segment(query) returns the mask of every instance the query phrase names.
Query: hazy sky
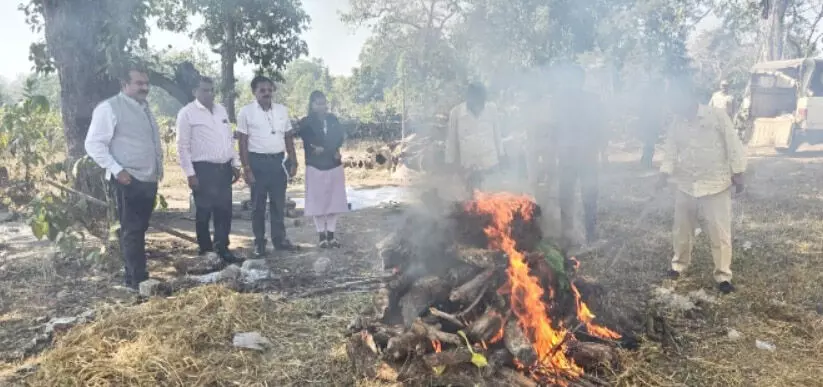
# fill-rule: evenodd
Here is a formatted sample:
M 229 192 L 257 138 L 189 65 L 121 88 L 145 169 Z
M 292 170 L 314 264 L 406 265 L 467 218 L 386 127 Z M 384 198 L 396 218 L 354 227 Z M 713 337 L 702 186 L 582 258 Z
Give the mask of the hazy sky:
M 354 31 L 339 20 L 338 12 L 348 10 L 348 0 L 303 0 L 303 7 L 312 19 L 309 31 L 304 34 L 310 52 L 308 56 L 322 58 L 329 67 L 333 75 L 348 75 L 352 68 L 358 66 L 358 56 L 361 48 L 370 32 L 366 30 Z M 28 58 L 28 46 L 38 38 L 25 23 L 24 14 L 16 9 L 21 0 L 0 0 L 0 35 L 2 42 L 3 59 L 0 59 L 0 77 L 13 78 L 20 74 L 25 74 L 31 71 L 32 65 Z M 170 44 L 176 48 L 184 49 L 193 45 L 206 48 L 203 44 L 196 44 L 184 34 L 174 34 L 154 29 L 149 39 L 150 45 L 161 48 Z M 250 72 L 248 65 L 237 69 L 241 74 Z

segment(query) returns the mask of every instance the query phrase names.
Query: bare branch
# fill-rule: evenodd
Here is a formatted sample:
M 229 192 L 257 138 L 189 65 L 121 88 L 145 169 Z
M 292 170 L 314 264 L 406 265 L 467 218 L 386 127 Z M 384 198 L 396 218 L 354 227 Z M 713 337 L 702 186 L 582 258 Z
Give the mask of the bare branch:
M 812 46 L 812 42 L 819 40 L 820 36 L 817 32 L 817 28 L 819 24 L 823 18 L 823 4 L 819 4 L 819 9 L 814 20 L 811 24 L 809 32 L 805 41 L 805 48 L 806 46 L 805 56 L 812 54 L 810 51 Z M 814 37 L 817 35 L 817 38 Z

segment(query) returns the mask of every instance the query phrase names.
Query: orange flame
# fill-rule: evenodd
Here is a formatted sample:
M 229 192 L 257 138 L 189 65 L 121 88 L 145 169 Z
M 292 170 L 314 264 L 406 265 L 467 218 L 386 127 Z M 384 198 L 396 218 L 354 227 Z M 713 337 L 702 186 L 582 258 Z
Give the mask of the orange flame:
M 617 339 L 621 338 L 621 335 L 605 327 L 603 327 L 593 323 L 593 319 L 596 317 L 582 300 L 579 291 L 573 283 L 571 287 L 574 294 L 577 306 L 577 319 L 584 324 L 591 335 L 604 339 Z
M 433 348 L 436 353 L 440 353 L 442 350 L 442 345 L 440 341 L 436 340 L 432 340 L 431 343 Z
M 553 376 L 575 378 L 583 374 L 583 369 L 566 356 L 564 338 L 568 332 L 562 328 L 554 329 L 547 308 L 542 299 L 544 291 L 538 278 L 530 275 L 524 254 L 516 249 L 516 242 L 512 236 L 512 225 L 517 213 L 526 221 L 530 220 L 535 208 L 534 202 L 526 197 L 506 193 L 494 194 L 475 192 L 475 200 L 467 204 L 467 210 L 477 213 L 491 215 L 492 223 L 484 230 L 491 248 L 502 250 L 509 257 L 508 280 L 502 293 L 510 294 L 511 308 L 518 320 L 520 326 L 530 339 L 538 359 L 536 364 L 528 365 L 532 374 L 539 379 L 549 378 L 562 383 Z

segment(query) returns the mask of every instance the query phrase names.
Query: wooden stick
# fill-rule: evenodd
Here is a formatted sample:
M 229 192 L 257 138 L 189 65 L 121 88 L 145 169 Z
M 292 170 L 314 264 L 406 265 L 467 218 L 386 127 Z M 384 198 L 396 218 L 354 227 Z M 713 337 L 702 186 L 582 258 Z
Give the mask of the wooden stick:
M 428 367 L 432 368 L 440 366 L 452 366 L 461 364 L 471 362 L 472 358 L 472 353 L 465 347 L 459 347 L 455 349 L 424 355 L 423 360 Z
M 474 309 L 479 303 L 484 296 L 490 285 L 486 283 L 483 288 L 478 294 L 474 301 L 465 309 L 458 314 L 459 317 L 463 317 Z
M 476 276 L 476 277 L 455 289 L 451 293 L 449 299 L 453 302 L 461 302 L 470 300 L 477 296 L 479 290 L 488 284 L 488 280 L 494 275 L 495 271 L 494 269 L 487 269 Z
M 96 205 L 107 208 L 108 207 L 108 203 L 87 194 L 51 181 L 46 181 L 47 184 L 64 191 L 81 197 L 85 199 L 89 202 Z M 160 231 L 190 242 L 194 244 L 198 243 L 195 238 L 167 226 L 159 224 L 152 224 L 150 227 Z
M 434 316 L 446 320 L 456 325 L 461 328 L 465 328 L 465 324 L 461 321 L 455 316 L 439 310 L 431 306 L 430 313 Z
M 396 277 L 395 274 L 369 278 L 361 280 L 348 282 L 328 287 L 309 290 L 290 298 L 304 298 L 332 293 L 339 290 L 348 290 L 348 288 L 385 282 Z
M 553 354 L 567 342 L 580 328 L 584 326 L 584 323 L 581 322 L 574 328 L 571 331 L 567 332 L 563 339 L 551 349 L 550 354 Z

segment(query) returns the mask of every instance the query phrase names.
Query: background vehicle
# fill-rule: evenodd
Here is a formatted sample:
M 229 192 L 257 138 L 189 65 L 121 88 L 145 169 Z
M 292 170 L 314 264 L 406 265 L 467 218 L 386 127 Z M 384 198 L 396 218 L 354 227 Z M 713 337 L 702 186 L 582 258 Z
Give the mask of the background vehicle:
M 802 143 L 816 144 L 823 143 L 823 59 L 794 59 L 790 60 L 759 63 L 752 68 L 749 82 L 743 102 L 737 117 L 743 140 L 751 147 L 772 147 L 781 152 L 793 154 Z

